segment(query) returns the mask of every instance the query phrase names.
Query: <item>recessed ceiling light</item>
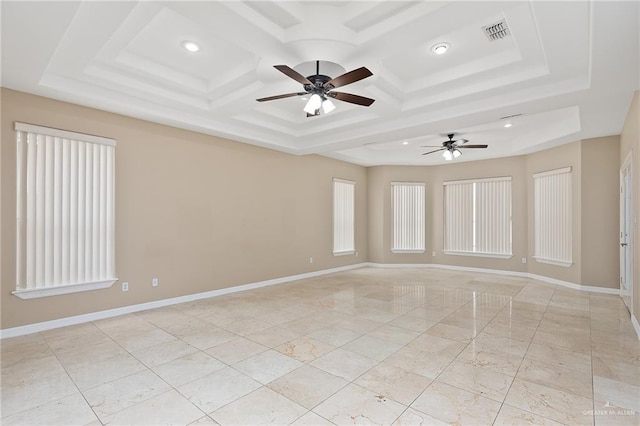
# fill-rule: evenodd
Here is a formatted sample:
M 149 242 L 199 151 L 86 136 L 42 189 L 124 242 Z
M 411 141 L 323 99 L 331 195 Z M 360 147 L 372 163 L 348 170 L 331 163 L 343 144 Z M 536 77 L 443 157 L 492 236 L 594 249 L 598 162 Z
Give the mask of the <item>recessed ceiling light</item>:
M 442 42 L 444 43 L 439 43 L 432 46 L 431 51 L 438 55 L 441 55 L 447 52 L 447 51 L 450 47 L 450 43 Z
M 199 51 L 200 50 L 200 46 L 194 42 L 190 41 L 183 41 L 182 43 L 182 47 L 188 51 L 194 53 Z
M 506 128 L 508 128 L 512 127 L 512 124 L 511 123 L 508 123 L 504 124 L 505 129 Z
M 407 145 L 410 143 L 407 141 L 403 141 L 402 143 L 403 145 Z

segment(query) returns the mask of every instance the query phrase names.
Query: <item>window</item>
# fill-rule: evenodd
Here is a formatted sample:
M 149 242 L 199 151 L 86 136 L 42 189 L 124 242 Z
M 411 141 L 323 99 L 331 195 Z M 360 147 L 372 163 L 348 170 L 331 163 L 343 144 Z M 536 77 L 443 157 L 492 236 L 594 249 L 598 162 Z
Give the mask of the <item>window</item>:
M 355 182 L 334 178 L 333 183 L 334 191 L 334 236 L 333 255 L 346 255 L 355 253 L 354 232 L 354 204 Z
M 572 214 L 571 167 L 560 169 L 534 174 L 534 200 L 535 220 L 534 224 L 535 242 L 534 258 L 539 262 L 569 267 L 572 263 Z
M 425 183 L 417 183 L 392 182 L 393 222 L 392 226 L 393 238 L 392 252 L 397 253 L 421 253 L 425 251 Z
M 22 298 L 32 298 L 108 287 L 116 281 L 114 263 L 114 184 L 115 140 L 15 122 L 17 146 L 17 281 L 15 295 Z
M 444 182 L 445 241 L 444 246 L 446 254 L 455 254 L 507 258 L 512 256 L 511 193 L 511 177 L 503 177 L 473 180 Z

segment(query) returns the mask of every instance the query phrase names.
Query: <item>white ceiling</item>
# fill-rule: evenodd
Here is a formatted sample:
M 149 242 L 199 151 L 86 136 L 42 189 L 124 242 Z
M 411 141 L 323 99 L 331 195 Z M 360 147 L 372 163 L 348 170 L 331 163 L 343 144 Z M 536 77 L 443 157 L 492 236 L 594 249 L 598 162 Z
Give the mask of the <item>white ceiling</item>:
M 640 88 L 640 2 L 446 1 L 332 1 L 20 2 L 2 1 L 2 86 L 296 154 L 316 153 L 364 165 L 397 164 L 424 165 L 444 163 L 441 155 L 422 156 L 422 145 L 440 145 L 443 133 L 458 132 L 473 143 L 490 144 L 487 150 L 468 150 L 455 162 L 522 154 L 581 139 L 620 133 L 634 91 Z M 305 100 L 296 97 L 260 103 L 255 98 L 300 91 L 302 86 L 272 67 L 281 63 L 302 71 L 315 59 L 339 64 L 325 70 L 335 74 L 365 66 L 375 75 L 338 90 L 377 99 L 370 108 L 335 101 L 336 111 L 308 119 L 302 110 Z M 481 29 L 505 18 L 511 30 L 510 37 L 490 42 Z M 452 44 L 445 56 L 432 54 L 430 47 L 442 41 Z M 202 50 L 191 54 L 180 46 L 185 39 L 199 43 Z M 514 115 L 511 128 L 504 128 L 502 117 Z

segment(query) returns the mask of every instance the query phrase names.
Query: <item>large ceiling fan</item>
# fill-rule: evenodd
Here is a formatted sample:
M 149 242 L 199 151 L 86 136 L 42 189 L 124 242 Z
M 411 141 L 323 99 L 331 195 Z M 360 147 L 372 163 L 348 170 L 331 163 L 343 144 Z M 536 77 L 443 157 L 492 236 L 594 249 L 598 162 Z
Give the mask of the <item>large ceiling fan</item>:
M 273 96 L 257 99 L 258 102 L 262 102 L 297 96 L 312 95 L 304 108 L 308 116 L 316 116 L 320 114 L 321 106 L 324 113 L 330 113 L 335 107 L 328 97 L 342 101 L 369 107 L 375 100 L 370 98 L 343 92 L 337 92 L 332 90 L 364 79 L 373 75 L 367 68 L 362 67 L 346 73 L 334 78 L 320 74 L 319 67 L 321 61 L 316 61 L 316 74 L 311 76 L 305 77 L 293 69 L 286 65 L 275 65 L 274 68 L 291 78 L 302 84 L 304 91 Z
M 445 160 L 449 161 L 462 155 L 459 149 L 476 148 L 486 148 L 489 146 L 485 144 L 467 145 L 465 144 L 470 141 L 466 139 L 453 140 L 455 134 L 451 133 L 446 136 L 450 139 L 443 142 L 439 149 L 423 153 L 422 155 L 426 155 L 437 152 L 443 151 L 443 156 Z M 422 146 L 425 147 L 437 147 L 435 146 Z

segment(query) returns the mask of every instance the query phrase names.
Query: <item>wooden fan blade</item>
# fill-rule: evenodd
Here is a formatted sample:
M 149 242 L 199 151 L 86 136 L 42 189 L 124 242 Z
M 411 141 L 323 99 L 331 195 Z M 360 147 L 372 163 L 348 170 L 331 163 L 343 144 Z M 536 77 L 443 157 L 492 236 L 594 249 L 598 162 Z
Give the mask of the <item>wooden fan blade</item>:
M 426 155 L 437 152 L 441 151 L 447 148 L 441 148 L 439 149 L 428 152 L 422 154 L 422 155 Z
M 436 145 L 438 146 L 420 146 L 423 147 L 434 147 L 445 148 L 441 145 Z
M 486 148 L 489 146 L 487 145 L 483 145 L 480 144 L 476 145 L 466 145 L 456 146 L 456 148 Z
M 295 93 L 291 93 L 279 95 L 256 99 L 256 101 L 261 102 L 269 101 L 274 100 L 291 97 L 304 95 L 308 93 L 305 92 L 299 92 Z
M 325 83 L 323 86 L 326 90 L 331 90 L 331 89 L 347 85 L 366 78 L 373 75 L 366 67 L 362 67 L 355 70 L 348 72 L 337 77 Z
M 364 106 L 369 106 L 376 101 L 373 99 L 357 95 L 341 92 L 328 92 L 326 95 L 331 97 L 342 101 Z
M 293 69 L 286 65 L 276 65 L 273 67 L 281 72 L 291 78 L 304 85 L 313 85 L 313 83 Z

